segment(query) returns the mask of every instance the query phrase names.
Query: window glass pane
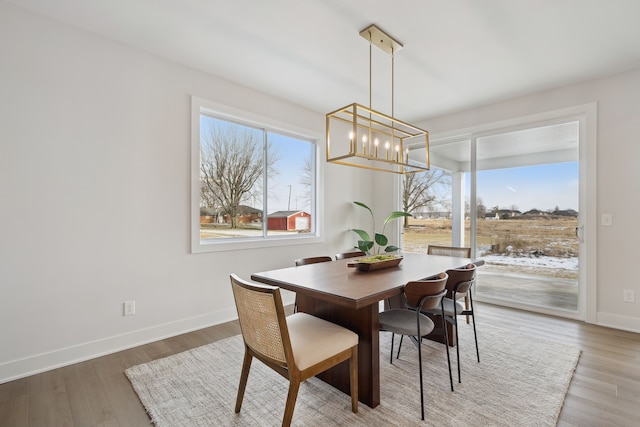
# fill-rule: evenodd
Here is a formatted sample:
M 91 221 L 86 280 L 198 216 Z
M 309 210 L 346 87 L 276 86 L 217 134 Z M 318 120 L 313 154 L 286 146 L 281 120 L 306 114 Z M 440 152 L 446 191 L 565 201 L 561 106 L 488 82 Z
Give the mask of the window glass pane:
M 254 237 L 263 235 L 264 146 L 264 134 L 262 130 L 221 120 L 205 115 L 201 115 L 200 128 L 200 236 L 201 240 L 208 239 Z
M 414 216 L 405 218 L 405 223 L 402 249 L 406 252 L 426 253 L 429 245 L 451 245 L 451 230 L 452 226 L 451 219 L 451 174 L 432 165 L 429 171 L 403 175 L 403 197 L 402 206 L 404 211 L 409 212 Z
M 268 172 L 267 176 L 268 188 L 268 212 L 267 235 L 272 236 L 308 232 L 312 230 L 312 207 L 313 195 L 312 188 L 314 143 L 297 139 L 275 133 L 268 133 Z
M 478 206 L 484 206 L 484 215 L 478 214 L 476 233 L 476 255 L 486 262 L 479 271 L 475 295 L 500 303 L 543 307 L 547 309 L 578 312 L 579 279 L 579 244 L 575 231 L 579 224 L 579 121 L 560 123 L 489 135 L 477 138 L 478 165 L 476 176 Z

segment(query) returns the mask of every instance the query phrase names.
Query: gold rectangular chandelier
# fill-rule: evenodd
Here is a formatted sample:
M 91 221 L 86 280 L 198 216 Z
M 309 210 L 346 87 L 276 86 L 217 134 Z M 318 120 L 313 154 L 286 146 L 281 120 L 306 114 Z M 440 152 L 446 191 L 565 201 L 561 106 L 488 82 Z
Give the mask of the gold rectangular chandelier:
M 366 107 L 357 103 L 350 104 L 326 115 L 326 155 L 329 162 L 373 170 L 403 174 L 421 172 L 429 169 L 429 147 L 428 132 L 393 117 L 393 83 L 394 77 L 393 63 L 394 53 L 403 46 L 373 24 L 360 32 L 360 35 L 369 41 L 370 53 L 370 106 Z M 391 116 L 371 109 L 371 49 L 374 44 L 392 57 L 392 109 Z M 425 148 L 424 162 L 408 158 L 411 150 Z

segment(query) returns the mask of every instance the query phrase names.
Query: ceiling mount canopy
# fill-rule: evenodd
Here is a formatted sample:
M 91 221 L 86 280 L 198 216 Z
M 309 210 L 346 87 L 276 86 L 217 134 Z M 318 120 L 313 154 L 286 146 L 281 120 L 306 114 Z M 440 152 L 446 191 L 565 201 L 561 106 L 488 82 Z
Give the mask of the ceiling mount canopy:
M 350 104 L 326 115 L 326 153 L 328 162 L 374 170 L 403 174 L 421 172 L 429 169 L 429 149 L 428 132 L 394 117 L 394 54 L 404 46 L 373 24 L 359 32 L 361 36 L 369 41 L 369 108 L 356 103 Z M 373 44 L 391 56 L 392 70 L 392 95 L 391 116 L 371 109 L 371 57 Z M 424 163 L 409 158 L 410 150 L 425 147 L 426 157 Z

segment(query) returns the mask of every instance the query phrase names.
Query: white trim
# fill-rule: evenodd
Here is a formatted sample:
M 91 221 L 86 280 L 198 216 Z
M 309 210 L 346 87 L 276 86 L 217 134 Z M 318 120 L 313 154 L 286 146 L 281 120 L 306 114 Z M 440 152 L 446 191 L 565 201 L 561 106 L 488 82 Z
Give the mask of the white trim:
M 319 212 L 323 205 L 321 195 L 323 191 L 322 184 L 324 171 L 319 160 L 323 154 L 320 149 L 324 136 L 317 132 L 299 127 L 271 118 L 192 96 L 191 103 L 191 217 L 190 225 L 191 247 L 191 253 L 199 253 L 297 245 L 323 242 L 323 216 Z M 312 183 L 315 187 L 315 198 L 311 207 L 314 216 L 313 221 L 316 227 L 315 232 L 289 236 L 266 237 L 260 236 L 239 240 L 225 239 L 205 243 L 201 242 L 199 233 L 200 227 L 200 180 L 199 176 L 200 162 L 200 115 L 203 111 L 208 112 L 217 117 L 247 123 L 286 135 L 314 142 L 315 146 L 316 173 Z
M 596 318 L 596 324 L 601 326 L 613 328 L 638 333 L 640 333 L 640 329 L 638 319 L 639 318 L 635 317 L 624 316 L 603 312 L 598 312 Z
M 234 307 L 155 326 L 80 344 L 58 349 L 48 352 L 10 361 L 0 364 L 0 383 L 6 382 L 106 355 L 185 333 L 237 319 L 237 313 Z
M 462 215 L 452 215 L 452 240 L 451 242 L 453 246 L 464 247 L 465 217 L 465 172 L 457 171 L 451 172 L 452 184 L 451 189 L 452 187 L 452 212 L 462 212 Z
M 595 102 L 581 106 L 585 120 L 580 120 L 580 132 L 584 134 L 585 140 L 580 136 L 580 168 L 579 172 L 580 180 L 579 198 L 580 202 L 579 210 L 581 223 L 585 225 L 584 236 L 586 250 L 579 249 L 580 276 L 579 281 L 579 312 L 584 313 L 584 320 L 589 323 L 598 323 L 597 306 L 597 233 L 598 227 L 597 214 L 597 104 Z
M 570 310 L 564 310 L 551 308 L 540 306 L 533 306 L 529 304 L 520 303 L 503 299 L 495 298 L 473 294 L 474 304 L 476 301 L 482 303 L 489 304 L 526 311 L 528 311 L 546 315 L 560 317 L 575 320 L 582 320 L 580 315 L 578 312 Z

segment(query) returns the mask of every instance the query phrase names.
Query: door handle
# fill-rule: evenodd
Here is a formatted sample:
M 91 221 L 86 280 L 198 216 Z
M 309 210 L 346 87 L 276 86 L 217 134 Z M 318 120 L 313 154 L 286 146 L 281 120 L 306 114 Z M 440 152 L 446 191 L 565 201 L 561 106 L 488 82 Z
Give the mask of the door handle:
M 575 231 L 576 237 L 579 242 L 584 242 L 583 235 L 584 226 L 583 225 L 575 227 Z

